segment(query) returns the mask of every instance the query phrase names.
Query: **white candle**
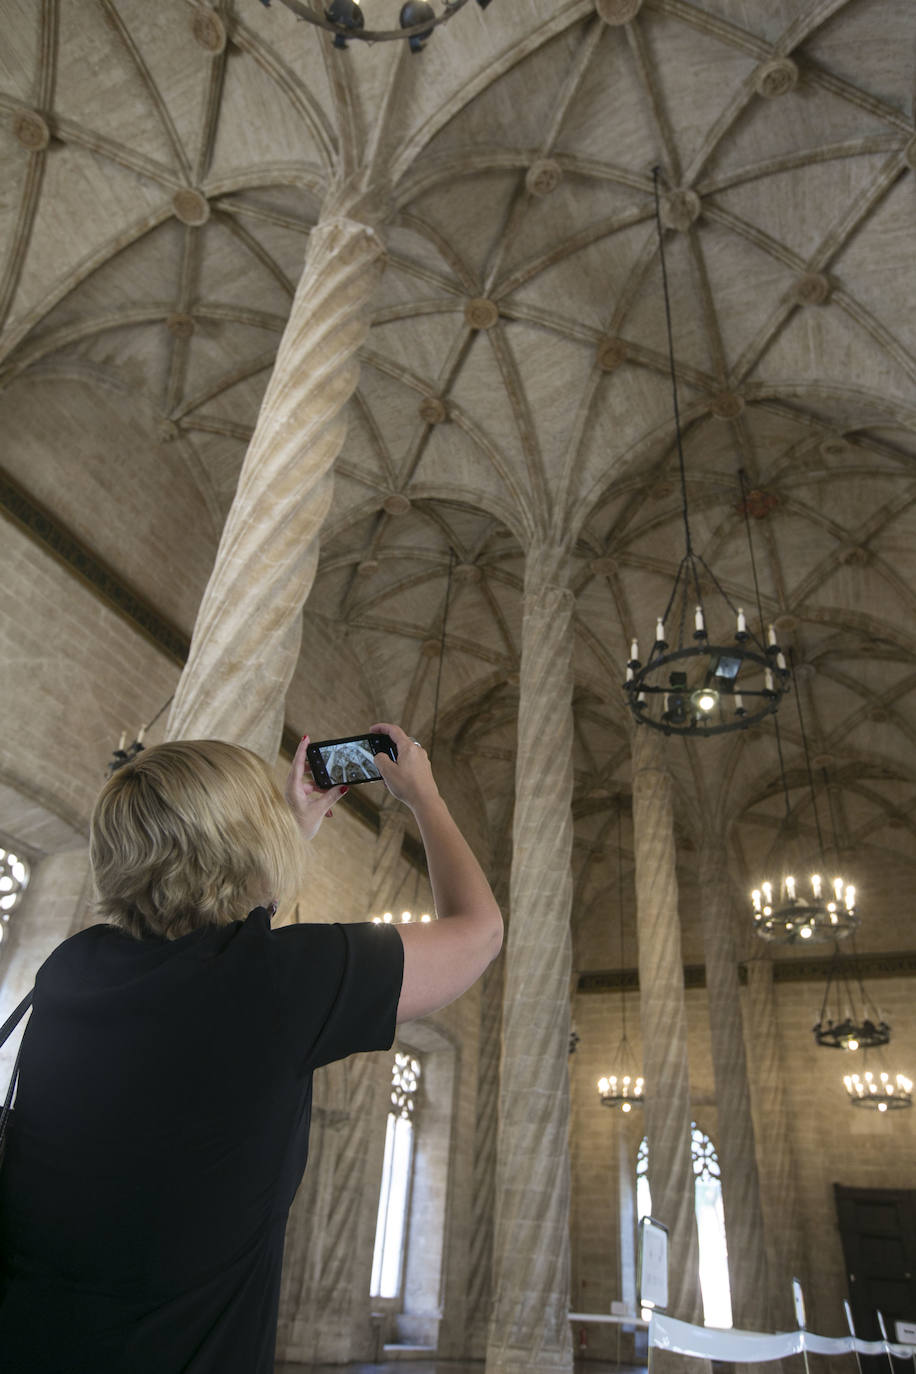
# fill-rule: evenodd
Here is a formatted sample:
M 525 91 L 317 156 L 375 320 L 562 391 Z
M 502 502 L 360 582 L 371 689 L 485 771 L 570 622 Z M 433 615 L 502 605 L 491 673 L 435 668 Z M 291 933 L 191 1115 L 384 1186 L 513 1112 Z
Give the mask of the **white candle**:
M 765 899 L 769 905 L 772 901 L 772 885 L 766 881 L 762 884 L 762 888 Z
M 796 899 L 796 882 L 794 876 L 787 876 L 785 880 L 786 890 L 789 900 L 794 902 Z
M 843 880 L 840 876 L 834 879 L 833 885 L 837 901 L 839 902 L 843 899 L 844 885 Z
M 760 912 L 762 908 L 761 896 L 761 892 L 758 888 L 752 891 L 752 900 L 755 911 Z
M 626 681 L 628 682 L 634 680 L 635 676 L 634 670 L 628 665 L 626 669 Z
M 814 899 L 820 899 L 822 891 L 822 880 L 820 874 L 813 874 L 811 877 L 811 882 Z
M 635 638 L 631 641 L 630 650 L 630 659 L 634 662 L 638 661 L 638 642 Z
M 142 743 L 145 733 L 145 726 L 140 726 L 136 739 L 136 743 Z
M 765 690 L 771 694 L 774 690 L 774 680 L 772 671 L 768 668 L 765 671 Z
M 123 751 L 125 747 L 126 739 L 126 732 L 122 732 L 119 740 L 118 747 L 118 751 Z
M 742 695 L 739 693 L 735 693 L 734 698 L 736 714 L 744 711 Z
M 745 613 L 743 609 L 739 608 L 737 615 L 737 632 L 740 634 L 746 633 L 747 629 L 747 625 Z
M 656 642 L 663 642 L 665 637 L 665 632 L 663 619 L 660 616 L 657 620 L 656 631 Z
M 695 611 L 695 627 L 698 632 L 704 631 L 705 629 L 704 617 L 702 607 L 698 605 Z
M 787 668 L 786 660 L 784 654 L 780 651 L 777 655 L 777 665 L 780 671 L 785 672 Z
M 845 893 L 845 903 L 847 911 L 851 912 L 854 910 L 855 902 L 855 887 L 851 885 L 847 885 Z
M 777 642 L 776 634 L 774 626 L 771 624 L 768 628 L 768 644 L 771 646 L 776 646 Z

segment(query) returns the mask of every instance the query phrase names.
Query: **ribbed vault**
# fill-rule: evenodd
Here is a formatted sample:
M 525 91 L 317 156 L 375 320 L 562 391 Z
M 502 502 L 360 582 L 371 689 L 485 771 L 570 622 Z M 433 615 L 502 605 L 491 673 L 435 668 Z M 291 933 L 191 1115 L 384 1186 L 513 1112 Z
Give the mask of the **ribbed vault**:
M 577 603 L 576 679 L 577 877 L 582 908 L 602 901 L 619 795 L 628 789 L 629 744 L 619 681 L 630 635 L 649 636 L 683 545 L 651 171 L 660 166 L 693 539 L 732 597 L 757 616 L 748 545 L 750 527 L 765 621 L 776 620 L 798 663 L 823 823 L 874 864 L 903 862 L 916 830 L 916 356 L 912 303 L 912 226 L 916 190 L 911 7 L 903 0 L 784 0 L 761 7 L 665 0 L 469 5 L 414 58 L 398 43 L 341 52 L 279 5 L 203 0 L 0 0 L 5 44 L 0 56 L 0 411 L 11 474 L 107 557 L 106 529 L 127 510 L 138 535 L 120 570 L 189 631 L 321 205 L 343 185 L 364 187 L 389 249 L 307 615 L 345 635 L 378 711 L 429 733 L 450 562 L 454 564 L 442 686 L 442 730 L 475 771 L 498 855 L 510 836 L 522 577 L 526 549 L 546 537 L 569 542 Z M 685 815 L 733 828 L 738 864 L 751 867 L 769 849 L 785 809 L 772 730 L 681 749 L 677 761 Z M 796 716 L 785 708 L 782 727 L 794 821 L 813 844 L 816 835 Z M 376 0 L 372 18 L 396 23 L 396 0 Z

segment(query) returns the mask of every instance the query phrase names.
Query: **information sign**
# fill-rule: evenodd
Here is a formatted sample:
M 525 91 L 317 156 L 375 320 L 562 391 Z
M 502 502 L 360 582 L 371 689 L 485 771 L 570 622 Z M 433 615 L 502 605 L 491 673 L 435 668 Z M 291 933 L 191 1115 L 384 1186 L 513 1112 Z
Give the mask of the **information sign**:
M 668 1228 L 652 1217 L 643 1217 L 639 1224 L 638 1300 L 640 1306 L 666 1311 L 668 1303 Z

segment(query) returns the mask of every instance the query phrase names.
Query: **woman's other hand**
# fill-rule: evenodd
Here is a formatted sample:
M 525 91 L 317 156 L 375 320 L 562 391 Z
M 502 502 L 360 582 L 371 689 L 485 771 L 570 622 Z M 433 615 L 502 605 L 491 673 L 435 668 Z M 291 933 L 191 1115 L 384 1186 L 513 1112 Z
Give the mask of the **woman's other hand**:
M 303 838 L 307 841 L 311 840 L 317 832 L 325 815 L 330 815 L 332 806 L 349 790 L 345 784 L 327 789 L 320 789 L 313 779 L 306 754 L 309 737 L 306 733 L 302 738 L 293 759 L 284 789 L 284 794 L 296 820 Z
M 391 737 L 396 747 L 398 757 L 396 763 L 386 754 L 376 754 L 374 761 L 390 792 L 413 810 L 427 801 L 435 799 L 438 795 L 429 760 L 425 749 L 399 726 L 389 723 L 376 723 L 370 727 L 370 733 L 385 733 Z

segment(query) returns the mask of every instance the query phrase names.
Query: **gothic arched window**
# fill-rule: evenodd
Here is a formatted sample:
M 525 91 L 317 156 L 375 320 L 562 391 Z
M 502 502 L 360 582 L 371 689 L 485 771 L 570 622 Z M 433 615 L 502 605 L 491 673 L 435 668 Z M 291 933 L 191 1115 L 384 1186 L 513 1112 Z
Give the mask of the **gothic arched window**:
M 8 933 L 6 928 L 13 910 L 19 903 L 28 884 L 29 872 L 28 865 L 15 853 L 0 847 L 0 943 Z
M 416 1097 L 421 1071 L 420 1061 L 412 1055 L 398 1052 L 394 1056 L 381 1188 L 374 1249 L 370 1293 L 372 1297 L 395 1298 L 400 1295 L 413 1162 Z
M 720 1166 L 715 1148 L 710 1138 L 693 1121 L 691 1132 L 691 1150 L 695 1187 L 695 1209 L 699 1247 L 699 1272 L 705 1325 L 723 1328 L 732 1327 L 732 1315 Z M 637 1218 L 651 1215 L 651 1197 L 648 1175 L 648 1142 L 645 1136 L 640 1143 L 637 1159 Z

